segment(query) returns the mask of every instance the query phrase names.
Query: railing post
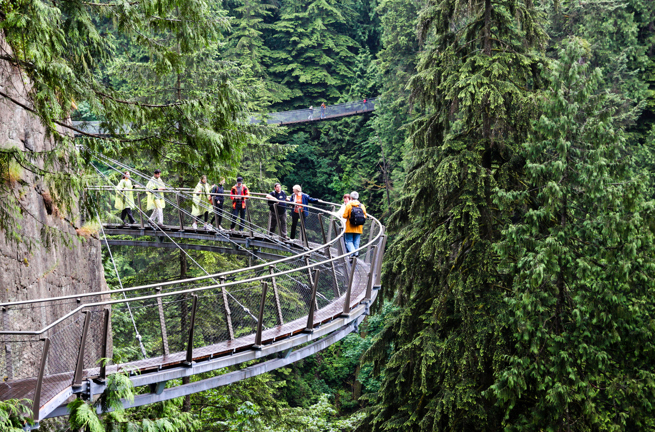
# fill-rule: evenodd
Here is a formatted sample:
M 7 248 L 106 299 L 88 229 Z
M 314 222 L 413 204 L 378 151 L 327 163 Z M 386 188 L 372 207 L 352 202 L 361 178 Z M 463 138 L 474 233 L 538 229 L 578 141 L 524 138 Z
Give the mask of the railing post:
M 181 207 L 181 199 L 179 194 L 180 193 L 176 194 L 177 203 L 178 211 L 179 223 L 180 231 L 184 231 L 184 224 L 183 215 Z
M 328 244 L 327 246 L 328 241 L 327 237 L 325 233 L 325 229 L 322 217 L 321 215 L 318 216 L 321 228 L 321 232 L 323 239 L 325 245 L 326 243 L 326 254 L 331 266 L 331 270 L 333 275 L 333 287 L 334 293 L 337 298 L 340 296 L 340 291 L 338 287 L 338 283 L 337 278 L 335 265 L 332 259 L 331 248 Z
M 345 271 L 346 283 L 348 283 L 348 275 L 350 272 L 352 265 L 345 255 L 347 251 L 345 246 L 345 242 L 342 236 L 336 243 L 337 248 L 337 252 L 339 256 L 343 256 L 342 261 Z M 337 234 L 339 230 L 338 222 L 334 219 L 333 223 L 335 226 Z
M 307 248 L 309 247 L 308 245 L 308 241 L 306 231 L 304 216 L 305 207 L 304 207 L 299 211 L 301 229 L 302 241 L 303 245 Z
M 165 357 L 169 356 L 169 346 L 167 334 L 167 329 L 166 325 L 162 299 L 161 297 L 157 297 L 157 301 L 159 318 L 162 338 L 162 342 L 163 356 Z M 157 294 L 160 294 L 162 289 L 161 287 L 156 287 L 155 290 Z
M 250 205 L 247 201 L 243 201 L 246 202 L 246 219 L 248 223 L 248 226 L 251 238 L 254 238 L 254 234 L 253 225 L 251 220 Z
M 105 381 L 106 377 L 106 365 L 108 361 L 109 340 L 110 318 L 111 309 L 105 309 L 103 319 L 103 336 L 102 341 L 101 354 L 100 358 L 101 360 L 100 367 L 99 380 Z
M 350 312 L 351 292 L 354 279 L 354 275 L 358 259 L 354 258 L 349 277 L 348 286 L 344 300 L 343 315 L 349 316 Z
M 144 225 L 143 212 L 141 206 L 141 197 L 140 192 L 137 192 L 137 203 L 139 211 L 140 223 L 140 228 L 143 229 L 144 229 Z
M 90 323 L 91 313 L 90 311 L 83 311 L 85 317 L 83 325 L 83 329 L 81 338 L 73 381 L 72 385 L 75 387 L 77 386 L 81 386 L 82 382 L 83 369 L 84 365 L 84 354 L 87 336 Z
M 269 269 L 271 276 L 272 285 L 274 293 L 275 303 L 278 325 L 283 325 L 284 323 L 279 296 L 276 280 L 275 276 L 273 276 L 275 268 L 272 264 Z
M 44 343 L 40 367 L 35 390 L 33 401 L 33 417 L 34 421 L 38 422 L 40 420 L 39 416 L 40 412 L 40 401 L 43 381 L 45 369 L 50 343 L 49 338 L 44 338 Z
M 371 262 L 371 253 L 372 245 L 370 245 L 373 239 L 374 235 L 374 231 L 375 225 L 371 223 L 369 231 L 369 238 L 368 240 L 369 246 L 367 250 L 365 258 L 365 262 L 370 264 Z
M 4 346 L 5 354 L 5 359 L 7 379 L 14 379 L 13 372 L 13 360 L 11 344 L 7 342 Z M 9 307 L 2 307 L 3 317 L 3 326 L 4 330 L 10 330 L 9 317 Z
M 318 283 L 320 271 L 321 270 L 317 269 L 314 275 L 314 282 L 312 286 L 312 293 L 309 308 L 308 318 L 306 327 L 305 331 L 309 332 L 313 332 L 314 326 L 314 315 Z
M 381 240 L 381 244 L 377 252 L 377 264 L 376 275 L 374 283 L 374 288 L 380 288 L 381 284 L 381 271 L 384 253 L 386 245 L 387 237 L 384 233 Z
M 198 296 L 195 294 L 192 295 L 193 299 L 190 324 L 188 342 L 187 341 L 186 358 L 185 365 L 190 366 L 193 362 L 193 349 L 194 331 L 195 321 L 197 306 Z
M 372 245 L 372 262 L 369 266 L 369 271 L 367 283 L 366 291 L 364 299 L 366 301 L 370 301 L 372 296 L 373 281 L 375 277 L 376 273 L 376 269 L 374 264 L 376 261 L 376 257 L 377 247 Z
M 262 280 L 262 294 L 261 298 L 259 311 L 258 316 L 257 329 L 255 339 L 255 344 L 253 345 L 253 349 L 261 349 L 262 344 L 263 321 L 265 302 L 267 293 L 268 283 Z
M 226 320 L 228 331 L 229 340 L 234 340 L 234 334 L 231 317 L 231 311 L 230 309 L 226 290 L 224 286 L 226 278 L 222 275 L 219 279 L 221 287 L 223 302 L 224 300 L 224 308 Z

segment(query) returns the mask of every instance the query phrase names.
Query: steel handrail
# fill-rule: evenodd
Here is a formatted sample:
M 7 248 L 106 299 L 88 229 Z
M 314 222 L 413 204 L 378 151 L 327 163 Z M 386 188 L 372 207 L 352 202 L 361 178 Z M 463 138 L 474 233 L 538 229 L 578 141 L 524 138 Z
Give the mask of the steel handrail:
M 32 331 L 0 331 L 1 335 L 26 335 L 37 336 L 42 334 L 82 310 L 88 308 L 160 298 L 209 290 L 215 288 L 255 282 L 306 270 L 334 262 L 349 256 L 353 252 L 347 252 L 341 255 L 325 260 L 300 267 L 275 273 L 271 273 L 248 279 L 228 282 L 166 293 L 124 299 L 90 303 L 81 305 L 40 330 Z M 121 290 L 104 291 L 93 293 L 85 293 L 85 296 L 99 296 L 122 292 L 126 290 L 134 291 L 140 289 L 150 289 L 163 286 L 164 282 L 138 287 L 134 287 Z M 81 295 L 69 296 L 0 304 L 0 306 L 9 307 L 13 305 L 62 300 L 81 297 Z M 222 274 L 233 274 L 242 271 L 271 266 L 281 262 L 311 253 L 312 251 L 305 252 L 279 261 L 266 263 L 259 265 L 231 271 Z M 383 235 L 384 231 L 381 224 L 376 217 L 368 216 L 379 225 L 380 229 L 376 236 L 355 251 L 361 251 L 371 245 Z M 174 281 L 166 284 L 184 283 L 196 280 L 210 278 L 213 275 Z M 329 243 L 314 250 L 325 248 Z M 344 234 L 343 231 L 334 241 Z
M 61 300 L 74 299 L 111 293 L 118 293 L 129 292 L 144 289 L 149 289 L 193 282 L 211 278 L 236 274 L 244 271 L 248 271 L 268 267 L 289 261 L 306 255 L 310 255 L 336 242 L 346 233 L 342 230 L 333 240 L 316 248 L 274 261 L 269 262 L 250 267 L 191 278 L 171 281 L 107 291 L 93 292 L 64 296 L 19 301 L 15 302 L 0 303 L 0 307 L 5 307 L 46 302 L 57 300 Z M 308 205 L 298 204 L 293 204 L 296 205 L 314 209 L 335 216 L 332 212 Z M 160 191 L 158 193 L 174 192 L 174 190 Z M 377 219 L 372 216 L 368 216 L 372 219 L 379 223 Z M 254 199 L 264 200 L 264 198 L 252 197 Z M 366 248 L 364 246 L 359 249 Z M 4 334 L 1 330 L 0 334 Z M 334 205 L 333 203 L 328 203 Z

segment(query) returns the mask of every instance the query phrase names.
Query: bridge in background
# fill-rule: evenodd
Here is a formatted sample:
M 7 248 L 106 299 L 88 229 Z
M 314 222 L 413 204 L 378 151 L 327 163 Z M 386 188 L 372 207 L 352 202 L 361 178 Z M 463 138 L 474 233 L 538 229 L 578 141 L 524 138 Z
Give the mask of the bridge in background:
M 311 109 L 303 109 L 288 111 L 277 112 L 268 114 L 258 114 L 250 117 L 250 124 L 264 122 L 268 124 L 283 125 L 288 125 L 331 120 L 352 116 L 365 114 L 374 111 L 376 106 L 376 98 L 371 99 L 363 100 L 332 105 L 328 105 L 323 111 L 320 106 Z M 106 131 L 104 130 L 100 121 L 73 121 L 73 126 L 78 129 L 88 133 L 103 135 Z
M 114 214 L 113 199 L 116 192 L 113 186 L 98 186 L 87 189 L 103 223 L 98 229 L 103 246 L 107 247 L 115 269 L 111 247 L 149 247 L 179 249 L 196 266 L 206 272 L 204 276 L 126 288 L 109 291 L 95 291 L 54 298 L 17 301 L 2 304 L 3 324 L 0 338 L 5 349 L 0 352 L 0 371 L 6 379 L 0 385 L 0 400 L 23 398 L 31 401 L 35 421 L 66 414 L 66 403 L 76 394 L 91 399 L 103 392 L 110 374 L 127 371 L 134 387 L 147 386 L 148 391 L 135 397 L 133 402 L 123 401 L 125 407 L 134 407 L 179 397 L 228 384 L 293 363 L 331 345 L 357 329 L 376 297 L 380 284 L 381 265 L 386 241 L 384 226 L 371 215 L 366 225 L 359 258 L 349 261 L 345 248 L 343 223 L 334 212 L 337 204 L 329 203 L 308 207 L 307 215 L 300 217 L 297 240 L 287 240 L 268 232 L 270 202 L 261 196 L 249 197 L 245 221 L 233 220 L 229 211 L 223 212 L 225 225 L 235 221 L 237 230 L 195 229 L 192 222 L 204 225 L 189 212 L 194 196 L 188 189 L 169 189 L 160 192 L 167 204 L 164 225 L 149 224 L 144 208 L 146 176 L 118 162 L 99 156 L 104 164 L 117 171 L 132 170 L 134 175 L 137 224 L 123 225 Z M 188 253 L 191 249 L 239 256 L 244 268 L 217 272 L 207 271 Z M 236 365 L 251 360 L 260 360 L 255 365 L 191 383 L 167 387 L 169 381 Z M 99 361 L 106 358 L 116 360 L 105 365 Z

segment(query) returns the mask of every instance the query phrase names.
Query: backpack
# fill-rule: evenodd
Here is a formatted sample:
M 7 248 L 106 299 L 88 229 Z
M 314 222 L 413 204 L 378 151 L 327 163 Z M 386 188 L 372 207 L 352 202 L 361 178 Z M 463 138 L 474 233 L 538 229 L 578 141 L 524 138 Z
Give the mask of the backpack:
M 349 221 L 352 226 L 357 226 L 364 225 L 366 218 L 363 209 L 359 206 L 352 206 L 351 209 Z

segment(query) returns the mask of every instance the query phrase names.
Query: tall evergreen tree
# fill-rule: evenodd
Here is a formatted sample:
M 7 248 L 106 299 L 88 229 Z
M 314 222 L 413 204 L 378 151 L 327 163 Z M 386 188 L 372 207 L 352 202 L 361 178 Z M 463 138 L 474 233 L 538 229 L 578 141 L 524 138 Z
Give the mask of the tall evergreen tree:
M 514 278 L 510 294 L 499 318 L 516 340 L 516 344 L 492 391 L 505 408 L 505 430 L 551 430 L 574 431 L 607 430 L 652 430 L 655 426 L 652 403 L 655 397 L 654 363 L 655 265 L 653 245 L 655 216 L 653 202 L 645 200 L 645 182 L 637 173 L 626 135 L 620 126 L 622 113 L 617 108 L 617 98 L 611 98 L 602 86 L 602 71 L 586 62 L 590 53 L 584 42 L 574 39 L 564 44 L 560 61 L 553 64 L 551 85 L 544 94 L 541 116 L 524 147 L 526 162 L 526 188 L 522 191 L 497 196 L 504 208 L 521 208 L 520 217 L 505 231 L 502 242 L 496 245 L 504 270 Z
M 359 48 L 357 42 L 350 36 L 353 32 L 354 16 L 351 1 L 323 0 L 314 0 L 307 2 L 296 0 L 283 0 L 280 18 L 275 24 L 272 46 L 275 50 L 272 57 L 274 62 L 270 69 L 277 82 L 288 87 L 294 91 L 294 97 L 286 106 L 306 108 L 310 105 L 318 105 L 323 101 L 336 102 L 350 84 L 355 58 Z
M 494 208 L 492 201 L 495 187 L 513 188 L 522 162 L 515 156 L 517 147 L 525 137 L 534 104 L 532 90 L 539 85 L 536 72 L 542 59 L 538 49 L 544 38 L 539 15 L 531 2 L 519 0 L 485 0 L 466 2 L 455 0 L 434 0 L 428 2 L 420 17 L 420 36 L 427 44 L 411 84 L 415 100 L 426 108 L 427 114 L 415 123 L 413 141 L 414 162 L 408 174 L 404 195 L 390 221 L 396 237 L 387 254 L 384 286 L 396 288 L 395 292 L 387 291 L 387 297 L 394 296 L 401 309 L 384 330 L 380 338 L 366 355 L 378 367 L 387 366 L 382 386 L 362 430 L 425 430 L 496 431 L 503 415 L 484 391 L 494 383 L 494 375 L 507 347 L 499 332 L 496 316 L 503 309 L 504 281 L 497 271 L 492 248 L 508 218 Z

